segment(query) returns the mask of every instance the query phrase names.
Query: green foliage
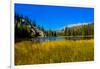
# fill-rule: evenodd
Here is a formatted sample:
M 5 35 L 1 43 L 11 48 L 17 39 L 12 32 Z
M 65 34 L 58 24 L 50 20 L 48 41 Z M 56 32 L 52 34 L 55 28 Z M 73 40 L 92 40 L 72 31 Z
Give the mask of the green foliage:
M 58 35 L 56 31 L 48 30 L 50 31 L 45 31 L 46 36 L 52 36 L 56 37 Z
M 27 18 L 25 19 L 24 17 L 17 15 L 15 15 L 15 38 L 25 38 L 30 37 L 30 31 L 31 33 L 30 28 L 30 23 L 27 22 L 29 22 Z
M 69 28 L 67 27 L 65 28 L 64 35 L 67 36 L 87 36 L 94 35 L 94 23 L 93 23 L 86 25 L 82 25 L 74 27 Z

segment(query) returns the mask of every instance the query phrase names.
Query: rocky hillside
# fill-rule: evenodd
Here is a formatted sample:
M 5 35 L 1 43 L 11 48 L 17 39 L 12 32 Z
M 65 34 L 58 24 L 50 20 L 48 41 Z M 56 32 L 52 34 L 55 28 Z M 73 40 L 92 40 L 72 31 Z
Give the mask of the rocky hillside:
M 38 27 L 35 22 L 34 20 L 34 22 L 30 21 L 29 20 L 27 17 L 19 16 L 20 15 L 15 15 L 15 38 L 25 38 L 38 37 L 43 37 L 44 36 L 44 32 L 41 27 Z

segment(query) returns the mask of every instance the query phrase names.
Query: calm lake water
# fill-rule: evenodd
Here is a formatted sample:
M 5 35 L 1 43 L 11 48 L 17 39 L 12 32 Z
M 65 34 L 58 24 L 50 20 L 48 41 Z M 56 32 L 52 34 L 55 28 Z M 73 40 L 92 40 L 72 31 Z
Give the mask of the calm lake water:
M 39 41 L 52 40 L 84 40 L 93 39 L 93 37 L 39 37 L 37 38 L 33 38 L 32 41 Z

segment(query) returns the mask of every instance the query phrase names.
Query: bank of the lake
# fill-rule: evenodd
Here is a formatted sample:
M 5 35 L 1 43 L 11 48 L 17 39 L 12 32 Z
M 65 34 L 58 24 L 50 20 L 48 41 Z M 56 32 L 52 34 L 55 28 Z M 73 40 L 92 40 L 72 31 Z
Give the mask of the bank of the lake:
M 94 41 L 93 39 L 91 40 L 75 40 L 77 41 L 69 40 L 59 40 L 51 41 L 47 41 L 40 43 L 34 43 L 31 41 L 23 41 L 15 43 L 15 64 L 18 65 L 33 64 L 52 63 L 70 62 L 86 61 L 93 61 L 94 59 Z

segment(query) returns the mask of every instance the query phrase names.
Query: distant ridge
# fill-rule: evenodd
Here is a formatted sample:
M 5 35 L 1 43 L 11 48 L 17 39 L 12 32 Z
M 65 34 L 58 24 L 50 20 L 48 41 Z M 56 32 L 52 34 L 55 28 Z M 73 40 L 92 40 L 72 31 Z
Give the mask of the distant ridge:
M 92 23 L 78 23 L 76 24 L 71 24 L 66 27 L 73 27 L 83 25 L 87 25 Z
M 83 25 L 93 24 L 95 23 L 90 22 L 88 23 L 82 23 L 72 24 L 66 25 L 63 27 L 57 30 L 57 31 L 61 32 L 59 31 L 64 31 L 66 27 L 68 28 L 72 28 L 77 27 L 77 28 L 82 26 Z

